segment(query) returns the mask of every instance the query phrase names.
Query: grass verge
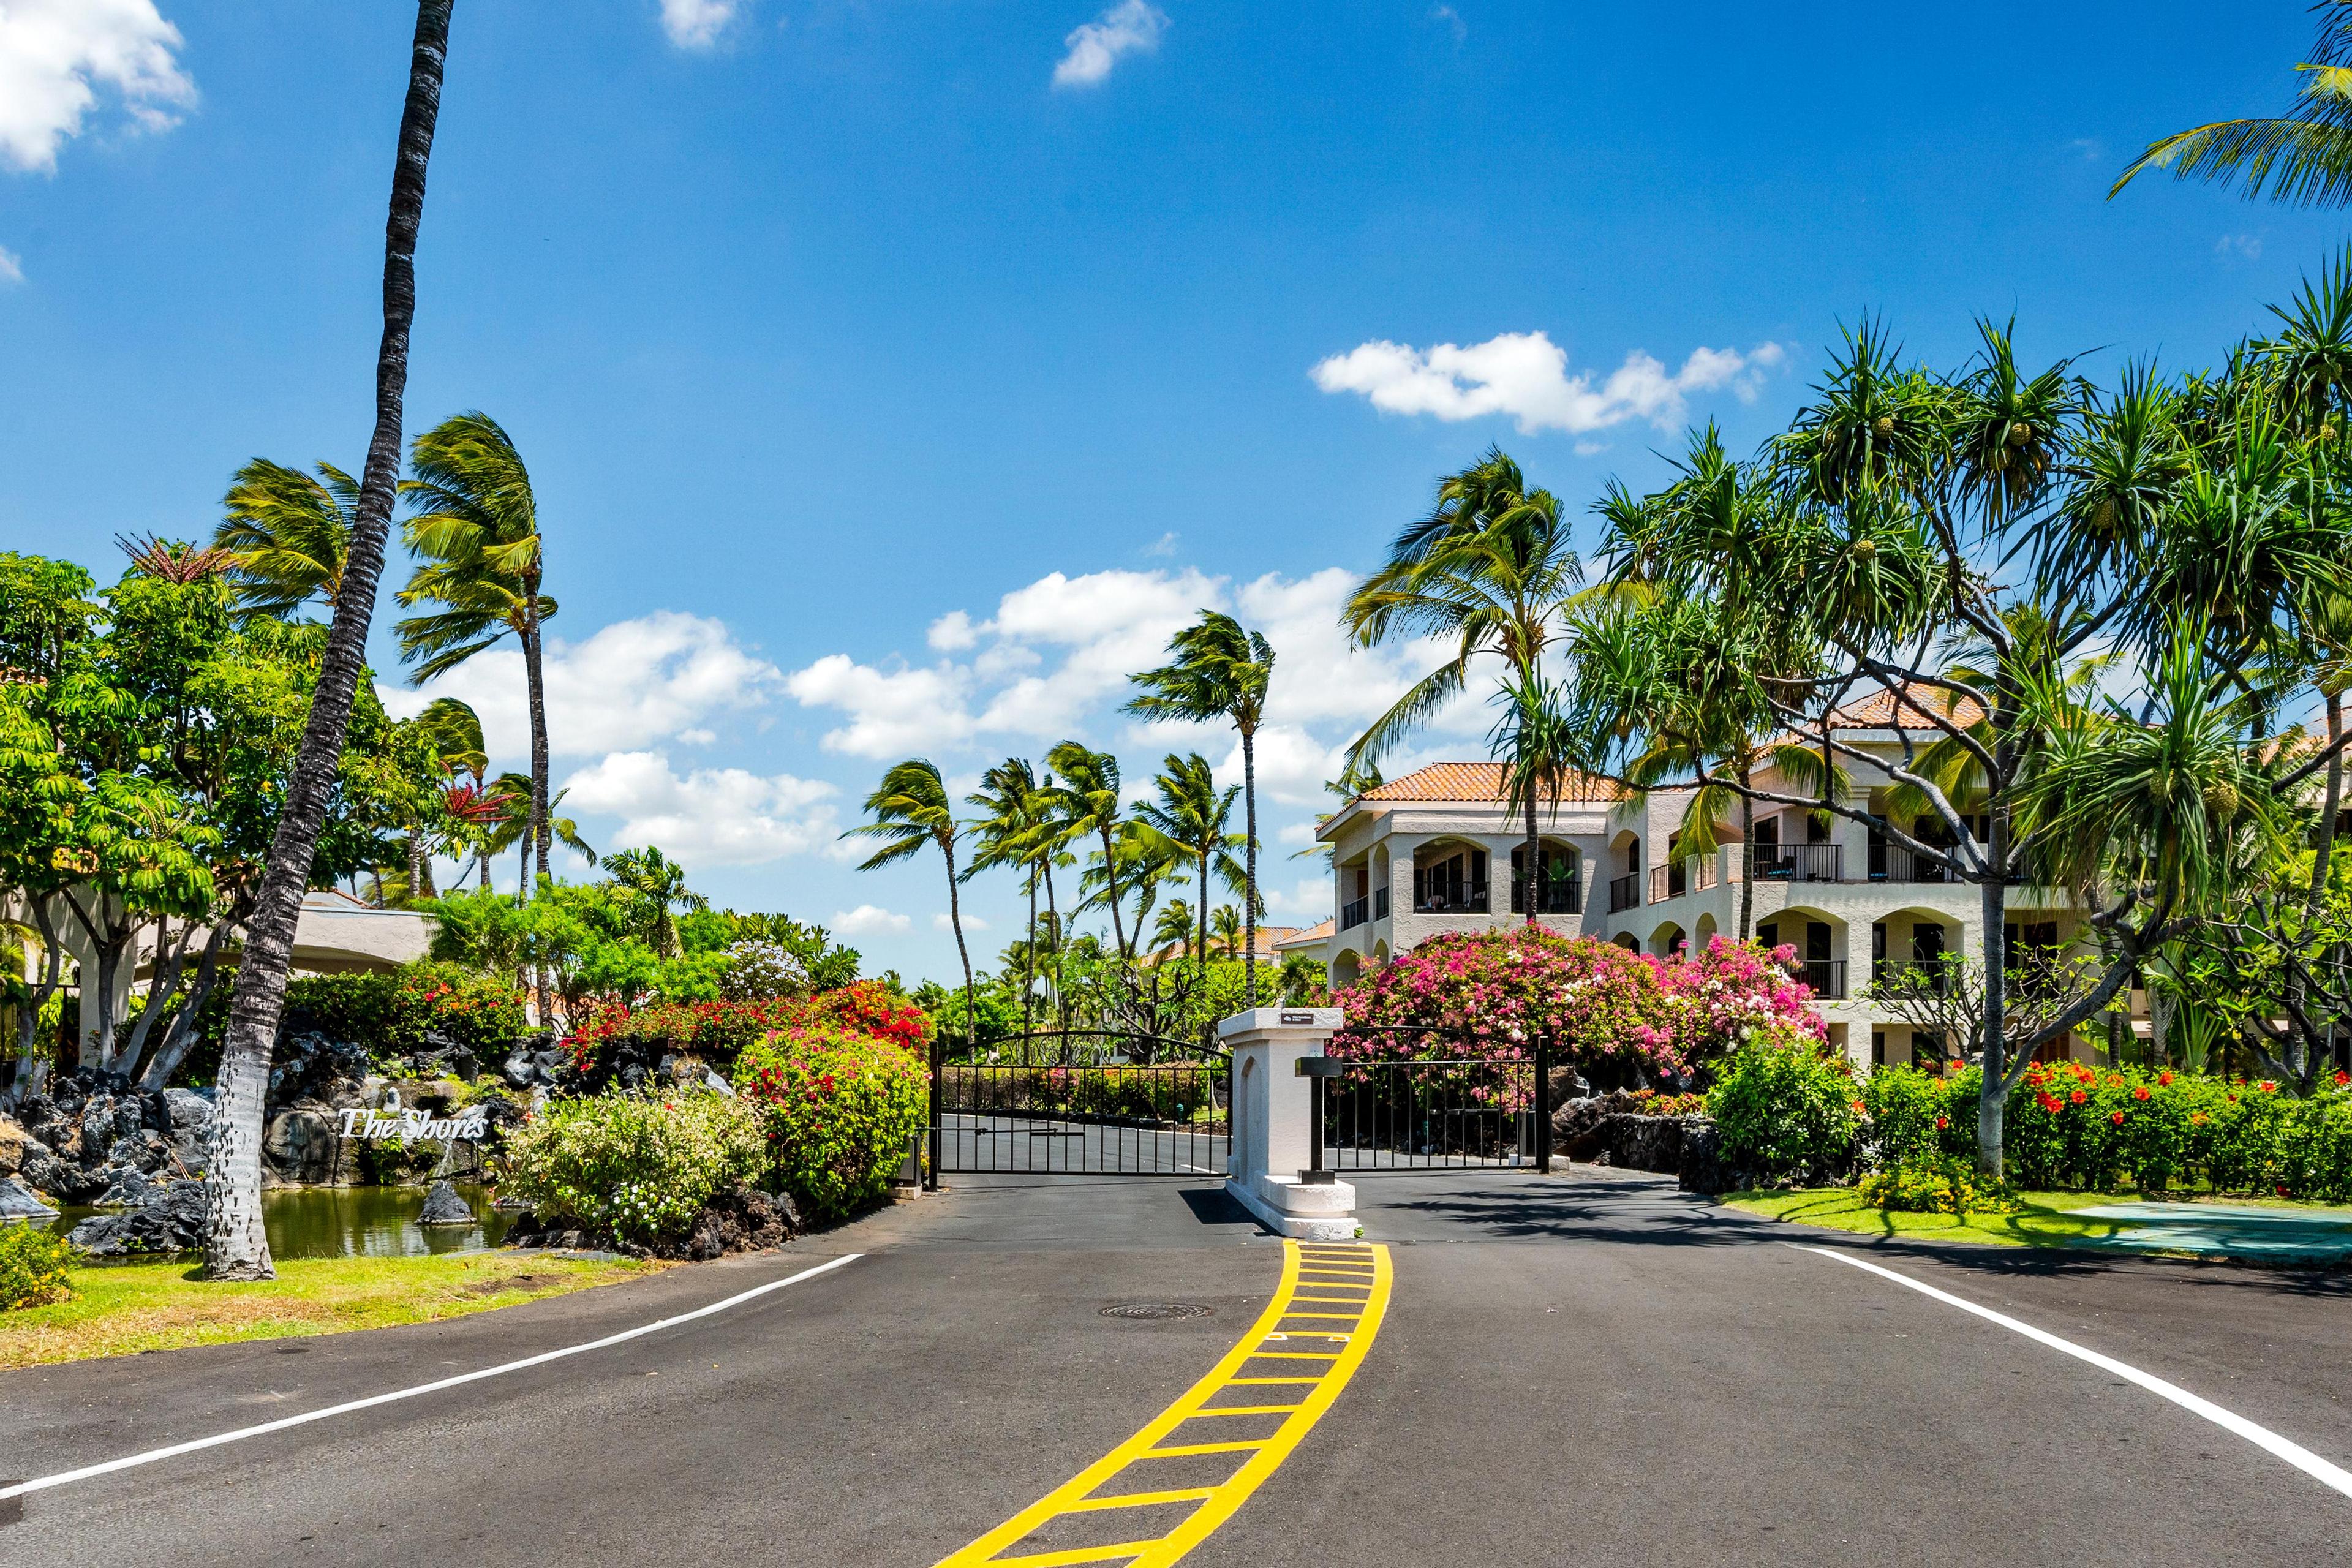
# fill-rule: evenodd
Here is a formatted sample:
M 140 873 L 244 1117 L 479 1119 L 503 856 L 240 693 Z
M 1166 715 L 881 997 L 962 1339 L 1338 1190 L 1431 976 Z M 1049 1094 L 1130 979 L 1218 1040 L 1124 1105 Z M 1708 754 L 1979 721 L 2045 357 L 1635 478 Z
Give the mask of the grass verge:
M 641 1276 L 667 1265 L 625 1259 L 593 1259 L 489 1252 L 417 1258 L 357 1258 L 281 1261 L 275 1281 L 241 1285 L 205 1284 L 188 1260 L 73 1268 L 72 1300 L 0 1314 L 0 1369 L 240 1341 L 340 1332 L 450 1318 Z
M 2121 1201 L 2116 1195 L 2077 1192 L 2024 1192 L 2015 1194 L 2021 1205 L 2016 1213 L 1929 1214 L 1885 1211 L 1862 1202 L 1852 1187 L 1785 1191 L 1746 1191 L 1725 1195 L 1724 1203 L 1766 1217 L 1874 1236 L 2010 1246 L 2067 1246 L 2086 1238 L 2108 1237 L 2126 1228 L 2112 1221 L 2076 1218 L 2068 1211 Z

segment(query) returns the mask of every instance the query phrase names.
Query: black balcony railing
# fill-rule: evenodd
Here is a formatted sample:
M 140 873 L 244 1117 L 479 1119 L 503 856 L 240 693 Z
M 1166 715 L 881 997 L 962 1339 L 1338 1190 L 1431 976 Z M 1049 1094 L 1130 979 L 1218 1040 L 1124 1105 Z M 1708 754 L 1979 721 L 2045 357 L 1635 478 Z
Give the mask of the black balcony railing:
M 1610 896 L 1610 911 L 1613 913 L 1636 907 L 1641 903 L 1640 873 L 1631 872 L 1612 879 L 1609 885 Z
M 1871 844 L 1868 858 L 1868 880 L 1903 883 L 1938 883 L 1955 880 L 1953 874 L 1939 862 L 1900 846 L 1881 841 Z
M 1541 915 L 1557 914 L 1573 914 L 1581 912 L 1581 895 L 1580 878 L 1541 878 L 1538 885 L 1538 913 Z M 1522 879 L 1513 878 L 1510 893 L 1510 911 L 1516 914 L 1526 914 L 1525 889 Z
M 1817 998 L 1827 1000 L 1844 1000 L 1847 994 L 1848 961 L 1830 959 L 1792 961 L 1788 966 L 1793 977 L 1811 988 Z
M 1343 905 L 1340 911 L 1339 929 L 1348 930 L 1366 923 L 1370 917 L 1370 900 L 1367 898 L 1359 898 Z
M 1471 883 L 1466 886 L 1463 901 L 1453 902 L 1446 889 L 1434 889 L 1415 904 L 1413 912 L 1420 914 L 1484 914 L 1489 912 L 1489 889 L 1486 883 Z
M 1813 882 L 1835 882 L 1843 880 L 1843 846 L 1832 844 L 1779 845 L 1760 844 L 1749 846 L 1747 859 L 1749 874 L 1756 880 L 1782 880 Z
M 1386 885 L 1374 889 L 1372 918 L 1377 921 L 1389 919 L 1391 912 L 1391 890 Z

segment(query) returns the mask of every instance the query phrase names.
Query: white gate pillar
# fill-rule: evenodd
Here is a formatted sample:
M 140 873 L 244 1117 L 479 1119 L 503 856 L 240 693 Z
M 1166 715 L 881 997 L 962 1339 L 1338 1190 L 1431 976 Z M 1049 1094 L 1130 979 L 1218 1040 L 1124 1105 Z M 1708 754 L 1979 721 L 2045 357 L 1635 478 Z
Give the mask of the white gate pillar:
M 1323 1056 L 1328 1040 L 1344 1023 L 1340 1009 L 1263 1007 L 1239 1013 L 1219 1023 L 1219 1037 L 1232 1052 L 1233 1113 L 1236 1131 L 1231 1145 L 1226 1190 L 1277 1235 L 1309 1240 L 1350 1240 L 1357 1233 L 1354 1187 L 1345 1182 L 1306 1183 L 1299 1173 L 1315 1163 L 1310 1138 L 1320 1134 L 1310 1127 L 1315 1080 L 1297 1072 L 1300 1058 Z

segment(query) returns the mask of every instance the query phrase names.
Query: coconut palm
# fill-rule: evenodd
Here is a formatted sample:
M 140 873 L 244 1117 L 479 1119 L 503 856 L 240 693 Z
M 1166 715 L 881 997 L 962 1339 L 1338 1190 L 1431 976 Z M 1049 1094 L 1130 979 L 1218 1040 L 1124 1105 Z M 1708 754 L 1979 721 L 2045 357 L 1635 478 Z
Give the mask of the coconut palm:
M 889 768 L 863 807 L 873 821 L 845 831 L 842 837 L 866 837 L 882 840 L 883 847 L 859 865 L 860 870 L 871 870 L 911 857 L 932 846 L 943 856 L 948 881 L 950 921 L 964 974 L 967 1029 L 976 1029 L 977 1017 L 972 973 L 961 922 L 955 846 L 964 828 L 955 818 L 944 782 L 937 766 L 924 758 L 899 762 Z
M 543 545 L 528 469 L 509 434 L 485 414 L 467 411 L 418 436 L 411 452 L 412 479 L 400 487 L 412 510 L 404 526 L 404 539 L 420 562 L 398 600 L 405 607 L 437 606 L 397 623 L 398 640 L 414 684 L 441 676 L 512 635 L 523 655 L 531 734 L 531 838 L 539 876 L 549 876 L 548 757 L 542 658 L 544 624 L 557 613 L 556 602 L 542 594 Z
M 1049 800 L 1026 758 L 1007 758 L 984 772 L 981 788 L 966 797 L 967 804 L 982 808 L 983 815 L 971 824 L 976 848 L 963 879 L 999 867 L 1015 867 L 1022 871 L 1028 900 L 1027 938 L 1019 945 L 1023 976 L 1022 995 L 1024 1034 L 1031 1027 L 1040 878 L 1052 855 L 1045 841 L 1051 837 L 1052 817 Z
M 340 595 L 362 488 L 348 473 L 326 462 L 316 464 L 316 477 L 257 457 L 237 470 L 223 500 L 225 516 L 214 537 L 214 547 L 230 553 L 238 609 L 245 615 L 281 617 L 315 599 L 331 614 Z
M 216 1089 L 212 1176 L 208 1185 L 205 1277 L 218 1280 L 246 1281 L 275 1278 L 261 1213 L 260 1152 L 264 1107 L 297 922 L 341 760 L 375 601 L 398 475 L 408 348 L 415 296 L 414 259 L 439 101 L 453 0 L 419 0 L 409 79 L 401 120 L 385 241 L 383 325 L 375 372 L 375 418 L 338 595 L 321 656 L 306 727 L 247 931 Z
M 2240 185 L 2249 199 L 2263 197 L 2294 205 L 2334 207 L 2352 203 L 2352 2 L 2326 0 L 2315 8 L 2323 17 L 2311 59 L 2295 68 L 2305 78 L 2299 102 L 2286 116 L 2215 121 L 2157 140 L 2126 167 L 2109 192 L 2110 200 L 2146 169 L 2169 169 L 2177 179 Z
M 1256 1005 L 1255 923 L 1260 902 L 1256 883 L 1257 836 L 1255 794 L 1255 738 L 1264 721 L 1276 652 L 1261 633 L 1246 630 L 1230 616 L 1204 609 L 1196 624 L 1178 632 L 1168 644 L 1169 664 L 1129 677 L 1140 693 L 1124 705 L 1124 710 L 1154 721 L 1230 721 L 1240 733 L 1244 761 L 1244 920 L 1251 937 L 1245 963 L 1245 1006 Z
M 687 885 L 685 868 L 653 847 L 620 850 L 604 858 L 600 866 L 608 877 L 636 901 L 646 943 L 662 957 L 676 957 L 682 949 L 676 921 L 677 910 L 707 910 L 709 901 Z
M 1210 917 L 1207 923 L 1210 945 L 1203 952 L 1221 950 L 1229 958 L 1245 939 L 1243 914 L 1233 904 L 1221 905 Z M 1254 930 L 1246 937 L 1254 942 Z
M 1185 958 L 1203 950 L 1195 946 L 1195 911 L 1188 900 L 1180 898 L 1171 900 L 1160 910 L 1150 939 L 1156 952 L 1173 946 Z M 1206 917 L 1203 911 L 1198 922 L 1205 943 Z
M 526 896 L 530 885 L 530 862 L 532 847 L 529 805 L 530 784 L 528 775 L 508 771 L 498 777 L 495 787 L 508 799 L 507 808 L 490 832 L 485 852 L 486 867 L 488 858 L 520 846 L 522 862 L 519 867 L 519 897 Z M 551 837 L 595 865 L 599 858 L 580 835 L 576 821 L 555 812 L 569 790 L 558 791 L 550 798 L 548 821 Z
M 1076 741 L 1065 741 L 1047 752 L 1048 767 L 1060 782 L 1045 787 L 1055 836 L 1062 846 L 1090 837 L 1098 841 L 1097 861 L 1113 924 L 1115 940 L 1122 957 L 1132 960 L 1134 953 L 1123 923 L 1118 856 L 1113 847 L 1124 825 L 1118 764 L 1112 753 L 1093 752 Z
M 1230 889 L 1247 894 L 1247 870 L 1231 853 L 1242 837 L 1227 830 L 1233 806 L 1241 791 L 1237 785 L 1217 790 L 1209 763 L 1200 752 L 1184 756 L 1170 753 L 1153 784 L 1159 799 L 1139 805 L 1135 816 L 1143 828 L 1163 840 L 1171 853 L 1189 858 L 1194 862 L 1200 930 L 1198 947 L 1188 938 L 1187 950 L 1205 951 L 1211 876 L 1219 876 Z

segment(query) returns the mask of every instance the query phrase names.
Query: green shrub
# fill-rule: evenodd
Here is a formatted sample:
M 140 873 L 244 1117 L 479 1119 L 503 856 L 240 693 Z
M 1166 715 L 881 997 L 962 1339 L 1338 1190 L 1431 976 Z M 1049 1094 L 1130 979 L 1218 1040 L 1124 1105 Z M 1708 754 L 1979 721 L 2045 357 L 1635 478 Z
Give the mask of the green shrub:
M 1753 1172 L 1771 1181 L 1808 1175 L 1827 1179 L 1852 1163 L 1863 1105 L 1850 1068 L 1843 1057 L 1826 1057 L 1814 1040 L 1759 1029 L 1722 1064 L 1706 1100 L 1708 1111 L 1717 1125 L 1723 1159 L 1734 1169 Z
M 904 1162 L 911 1141 L 924 1124 L 928 1107 L 927 1070 L 908 1053 L 877 1038 L 830 1023 L 772 1033 L 743 1050 L 735 1067 L 734 1083 L 748 1099 L 764 1107 L 771 1149 L 779 1182 L 811 1218 L 836 1217 L 885 1193 L 890 1173 Z
M 1223 1110 L 1214 1103 L 1210 1069 L 1204 1067 L 1195 1075 L 1156 1068 L 971 1066 L 949 1064 L 940 1068 L 942 1107 L 961 1112 L 1050 1112 L 1189 1125 L 1211 1124 L 1223 1120 Z
M 0 1310 L 14 1310 L 70 1299 L 67 1268 L 74 1249 L 64 1237 L 22 1221 L 0 1224 Z
M 1866 1123 L 1864 1138 L 1874 1161 L 1885 1169 L 1933 1159 L 1942 1152 L 1961 1152 L 1948 1144 L 1956 1124 L 1965 1122 L 1965 1138 L 1972 1142 L 1975 1123 L 1975 1078 L 1971 1075 L 1965 1101 L 1952 1093 L 1952 1084 L 1944 1077 L 1903 1064 L 1876 1068 L 1862 1084 L 1861 1094 Z
M 594 1097 L 556 1101 L 509 1132 L 502 1162 L 501 1195 L 527 1200 L 541 1220 L 573 1225 L 635 1244 L 681 1235 L 713 1195 L 738 1183 L 762 1184 L 771 1168 L 768 1137 L 760 1107 L 703 1088 L 662 1091 L 614 1091 Z
M 1865 1203 L 1883 1209 L 1903 1212 L 1953 1214 L 2012 1212 L 2017 1205 L 1998 1184 L 1986 1181 L 1969 1158 L 1935 1152 L 1864 1175 L 1857 1184 L 1857 1194 Z

